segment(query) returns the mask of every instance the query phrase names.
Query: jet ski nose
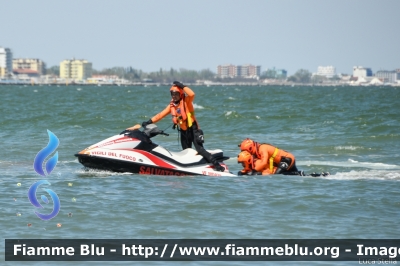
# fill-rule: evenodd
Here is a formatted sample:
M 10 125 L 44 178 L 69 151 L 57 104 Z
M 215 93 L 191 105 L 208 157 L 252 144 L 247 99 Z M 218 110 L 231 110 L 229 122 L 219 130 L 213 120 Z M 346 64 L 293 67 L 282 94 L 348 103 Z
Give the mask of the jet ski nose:
M 90 154 L 90 152 L 88 152 L 85 150 L 87 149 L 83 150 L 77 153 L 80 154 Z

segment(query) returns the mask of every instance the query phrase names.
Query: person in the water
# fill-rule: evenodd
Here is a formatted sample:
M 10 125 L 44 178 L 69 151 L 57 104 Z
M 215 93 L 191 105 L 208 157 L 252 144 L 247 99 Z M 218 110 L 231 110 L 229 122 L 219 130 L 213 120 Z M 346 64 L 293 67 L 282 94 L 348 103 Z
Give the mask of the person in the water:
M 238 162 L 246 162 L 247 167 L 237 173 L 247 173 L 249 169 L 259 172 L 263 175 L 278 174 L 294 174 L 298 175 L 298 170 L 295 163 L 295 159 L 294 155 L 284 150 L 279 149 L 272 145 L 264 143 L 259 143 L 252 140 L 247 138 L 239 145 L 241 152 L 238 157 Z
M 256 142 L 251 139 L 247 138 L 239 145 L 241 151 L 238 156 L 238 163 L 242 163 L 243 169 L 238 172 L 238 175 L 254 174 L 269 175 L 273 174 L 294 175 L 299 175 L 303 176 L 305 175 L 303 171 L 299 171 L 296 166 L 295 157 L 292 153 L 286 151 L 278 148 L 270 144 Z M 330 174 L 322 172 L 321 174 L 312 173 L 311 176 L 325 176 Z

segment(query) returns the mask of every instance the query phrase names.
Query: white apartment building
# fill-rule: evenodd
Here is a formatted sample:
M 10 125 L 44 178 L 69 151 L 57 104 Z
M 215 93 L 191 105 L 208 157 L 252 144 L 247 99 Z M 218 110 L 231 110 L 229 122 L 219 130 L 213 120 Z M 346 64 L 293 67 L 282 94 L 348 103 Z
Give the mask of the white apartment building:
M 238 72 L 239 73 L 237 73 L 239 77 L 248 78 L 256 78 L 260 76 L 261 72 L 261 66 L 256 66 L 248 64 L 247 65 L 243 65 L 237 66 Z
M 11 49 L 7 48 L 0 47 L 0 78 L 5 77 L 11 74 L 12 74 L 12 54 Z
M 360 66 L 354 66 L 353 69 L 353 77 L 363 78 L 367 77 L 371 77 L 372 76 L 372 72 L 371 68 L 367 68 Z
M 396 80 L 400 80 L 400 73 L 394 70 L 395 71 L 391 71 L 381 70 L 375 73 L 375 77 L 379 78 L 381 80 L 385 83 L 394 83 L 398 81 Z
M 248 64 L 244 65 L 235 65 L 230 64 L 226 65 L 219 65 L 217 68 L 217 73 L 218 77 L 225 78 L 229 77 L 232 78 L 238 77 L 245 78 L 257 78 L 260 76 L 261 72 L 261 66 L 256 66 Z
M 334 76 L 336 76 L 336 68 L 333 66 L 318 66 L 317 72 L 316 75 L 320 76 L 324 76 L 328 78 L 330 78 Z

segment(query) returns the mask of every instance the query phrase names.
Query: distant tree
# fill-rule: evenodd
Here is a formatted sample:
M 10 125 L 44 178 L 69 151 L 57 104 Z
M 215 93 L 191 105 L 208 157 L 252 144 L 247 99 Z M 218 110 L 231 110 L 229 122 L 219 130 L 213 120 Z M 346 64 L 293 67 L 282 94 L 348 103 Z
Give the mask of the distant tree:
M 123 77 L 124 79 L 132 81 L 140 81 L 141 79 L 142 72 L 141 70 L 137 70 L 131 67 L 128 67 Z
M 290 76 L 287 80 L 287 81 L 292 82 L 297 82 L 297 80 L 296 76 Z
M 267 79 L 267 73 L 268 72 L 265 71 L 261 72 L 260 79 Z
M 125 68 L 121 67 L 114 67 L 112 68 L 108 68 L 104 69 L 101 71 L 100 72 L 101 75 L 115 75 L 121 78 L 123 77 L 125 73 L 126 73 Z
M 198 79 L 200 79 L 200 76 L 198 72 L 193 70 L 181 69 L 180 68 L 180 72 L 181 80 L 182 82 L 191 83 L 195 82 Z
M 272 69 L 267 69 L 269 70 L 265 71 L 265 78 L 270 79 L 274 79 L 277 77 L 277 73 L 276 70 Z
M 210 80 L 214 79 L 214 78 L 216 74 L 209 69 L 204 69 L 199 72 L 200 78 L 201 79 L 206 80 Z
M 289 81 L 297 82 L 302 83 L 309 83 L 311 79 L 311 75 L 312 75 L 309 71 L 304 69 L 299 69 L 294 75 L 289 77 L 288 80 Z
M 311 76 L 312 75 L 309 71 L 304 69 L 302 69 L 298 70 L 295 74 L 295 77 L 296 75 L 300 83 L 306 83 L 310 82 Z
M 164 83 L 172 83 L 175 79 L 184 83 L 193 83 L 199 80 L 215 80 L 215 73 L 208 69 L 204 69 L 200 71 L 191 70 L 185 69 L 176 70 L 172 68 L 168 71 L 165 71 L 161 68 L 155 72 L 146 73 L 131 67 L 123 68 L 125 67 L 115 67 L 111 68 L 107 68 L 99 71 L 94 69 L 91 71 L 95 75 L 115 75 L 122 78 L 132 81 L 143 81 L 144 79 L 149 80 L 153 82 Z
M 337 75 L 334 76 L 330 79 L 333 81 L 338 81 L 342 79 Z
M 53 66 L 49 68 L 48 67 L 46 71 L 47 75 L 51 75 L 58 76 L 60 75 L 60 67 L 56 65 L 57 66 Z
M 260 79 L 275 79 L 279 80 L 286 79 L 286 74 L 284 72 L 280 71 L 279 72 L 274 68 L 272 69 L 268 69 L 260 74 Z
M 324 76 L 316 75 L 315 75 L 311 77 L 311 81 L 314 83 L 322 83 L 328 79 Z

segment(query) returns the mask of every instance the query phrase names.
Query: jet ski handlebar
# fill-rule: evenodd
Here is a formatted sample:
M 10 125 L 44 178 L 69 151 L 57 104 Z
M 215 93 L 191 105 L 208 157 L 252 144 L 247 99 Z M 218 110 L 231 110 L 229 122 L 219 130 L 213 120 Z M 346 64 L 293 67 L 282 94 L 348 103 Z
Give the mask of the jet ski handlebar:
M 153 124 L 150 124 L 146 126 L 143 131 L 139 131 L 151 138 L 157 135 L 162 135 L 169 136 L 169 134 L 161 130 L 159 130 L 157 126 Z M 126 129 L 119 134 L 121 135 L 129 135 L 136 131 L 136 133 L 138 129 Z
M 120 133 L 119 134 L 119 135 L 123 135 L 128 134 L 134 131 L 135 130 L 130 130 L 126 129 Z

